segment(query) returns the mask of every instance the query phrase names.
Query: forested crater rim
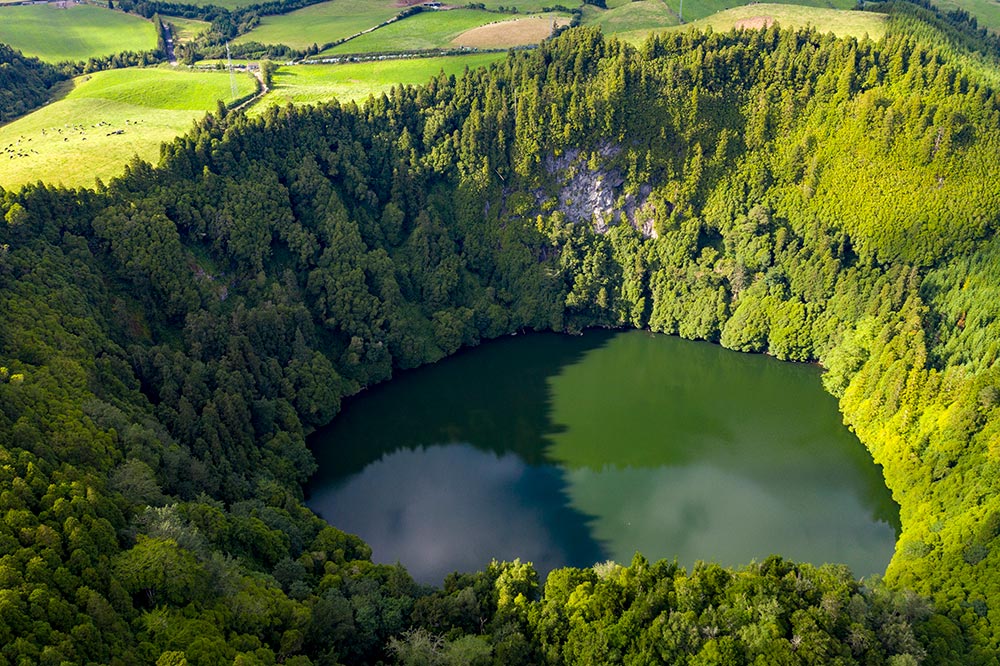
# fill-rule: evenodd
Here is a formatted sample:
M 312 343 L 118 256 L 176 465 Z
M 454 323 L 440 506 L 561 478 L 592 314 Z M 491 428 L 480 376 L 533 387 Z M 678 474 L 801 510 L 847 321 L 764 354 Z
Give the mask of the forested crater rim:
M 60 657 L 109 663 L 166 662 L 209 652 L 225 660 L 383 662 L 423 644 L 510 664 L 607 657 L 605 636 L 621 636 L 620 655 L 668 663 L 727 654 L 744 661 L 834 653 L 854 662 L 989 663 L 1000 642 L 990 611 L 1000 558 L 995 435 L 1000 423 L 1000 372 L 990 365 L 998 343 L 996 224 L 1000 203 L 992 174 L 1000 158 L 1000 103 L 969 55 L 947 39 L 892 32 L 878 44 L 772 29 L 723 35 L 667 34 L 636 50 L 582 29 L 458 80 L 444 78 L 357 106 L 280 111 L 254 122 L 237 115 L 208 118 L 164 150 L 160 168 L 134 162 L 125 176 L 96 191 L 33 185 L 1 196 L 0 435 L 5 511 L 0 541 L 10 617 L 46 619 L 6 626 L 10 658 Z M 884 579 L 858 582 L 842 568 L 801 566 L 775 557 L 737 572 L 708 564 L 683 574 L 667 562 L 559 570 L 540 588 L 536 572 L 522 563 L 498 563 L 427 592 L 398 567 L 373 564 L 366 544 L 326 524 L 301 504 L 301 484 L 315 468 L 303 434 L 336 415 L 342 399 L 403 369 L 438 361 L 462 347 L 524 329 L 578 331 L 591 327 L 645 328 L 795 360 L 820 359 L 844 417 L 879 463 L 900 507 L 902 533 Z M 543 156 L 584 146 L 623 177 L 622 193 L 653 184 L 645 205 L 657 238 L 620 223 L 597 235 L 531 194 L 551 186 Z M 602 620 L 572 625 L 564 612 L 571 597 Z M 923 21 L 928 11 L 900 8 L 899 21 Z M 615 157 L 596 154 L 606 141 L 623 147 Z M 604 629 L 639 615 L 659 620 Z M 721 621 L 720 607 L 747 610 Z M 746 590 L 777 590 L 764 601 Z M 956 24 L 938 15 L 934 31 Z

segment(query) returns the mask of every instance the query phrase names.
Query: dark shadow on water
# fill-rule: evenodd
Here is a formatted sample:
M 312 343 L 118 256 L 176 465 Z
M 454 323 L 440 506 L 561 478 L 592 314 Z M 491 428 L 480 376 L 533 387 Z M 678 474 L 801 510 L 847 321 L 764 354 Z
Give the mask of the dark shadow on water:
M 464 443 L 499 455 L 514 452 L 528 465 L 547 462 L 544 452 L 552 434 L 558 432 L 550 420 L 550 400 L 548 380 L 566 366 L 577 362 L 588 352 L 604 346 L 616 333 L 605 331 L 589 331 L 582 337 L 543 333 L 505 337 L 459 353 L 430 366 L 399 373 L 394 379 L 345 401 L 341 414 L 328 426 L 315 432 L 307 441 L 320 467 L 305 489 L 308 494 L 313 488 L 362 470 L 369 463 L 394 450 L 439 444 Z
M 403 372 L 391 380 L 345 402 L 340 416 L 308 439 L 319 468 L 306 487 L 307 504 L 327 521 L 368 541 L 377 560 L 391 562 L 398 558 L 420 582 L 439 583 L 448 572 L 484 568 L 492 558 L 531 560 L 541 575 L 560 566 L 587 566 L 607 558 L 605 549 L 591 537 L 588 525 L 591 518 L 572 507 L 566 494 L 563 470 L 551 464 L 544 454 L 552 436 L 561 430 L 552 424 L 549 379 L 593 350 L 603 347 L 616 333 L 591 330 L 581 337 L 543 333 L 506 337 L 460 353 L 431 366 Z

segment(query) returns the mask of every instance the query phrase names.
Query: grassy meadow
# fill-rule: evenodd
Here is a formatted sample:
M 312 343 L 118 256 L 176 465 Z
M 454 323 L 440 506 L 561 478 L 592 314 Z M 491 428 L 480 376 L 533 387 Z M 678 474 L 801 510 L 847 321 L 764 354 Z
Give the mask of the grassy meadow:
M 583 24 L 599 26 L 605 35 L 673 26 L 678 24 L 678 19 L 676 15 L 663 0 L 641 0 L 612 6 L 609 2 L 607 11 L 588 4 L 584 7 Z
M 52 5 L 11 6 L 0 9 L 0 41 L 22 51 L 25 55 L 37 57 L 47 62 L 76 61 L 128 51 L 144 51 L 154 49 L 157 43 L 156 30 L 151 22 L 138 16 L 91 5 L 75 5 L 63 10 Z
M 777 4 L 756 4 L 738 7 L 720 12 L 707 18 L 669 29 L 704 29 L 711 27 L 713 31 L 722 32 L 737 28 L 759 28 L 773 21 L 781 26 L 795 28 L 813 26 L 825 33 L 830 32 L 840 37 L 855 37 L 860 39 L 867 35 L 875 41 L 885 34 L 885 15 L 868 12 L 847 11 L 823 8 Z M 653 29 L 642 29 L 617 34 L 620 39 L 637 44 L 645 40 L 649 35 L 660 31 Z
M 750 8 L 761 5 L 747 4 L 745 0 L 664 0 L 670 9 L 682 16 L 684 23 L 708 17 L 724 10 L 738 8 Z M 786 4 L 794 6 L 814 7 L 818 8 L 848 10 L 856 8 L 856 0 L 789 0 L 783 1 L 779 0 L 776 4 Z
M 268 44 L 282 44 L 298 49 L 305 49 L 314 44 L 321 45 L 343 39 L 378 25 L 404 10 L 393 0 L 331 0 L 282 15 L 262 17 L 259 27 L 235 39 L 234 43 L 257 42 Z
M 426 11 L 391 24 L 324 51 L 319 57 L 349 54 L 428 50 L 456 46 L 456 40 L 465 32 L 490 24 L 516 20 L 518 17 L 468 9 L 458 9 L 443 11 Z M 563 15 L 551 13 L 538 15 L 551 20 Z
M 386 92 L 398 84 L 407 85 L 417 85 L 425 83 L 442 71 L 447 75 L 462 75 L 467 67 L 471 69 L 488 65 L 504 57 L 503 53 L 476 54 L 327 65 L 312 65 L 282 66 L 274 74 L 272 91 L 263 98 L 248 112 L 252 115 L 261 113 L 267 106 L 293 104 L 316 104 L 326 102 L 336 98 L 342 101 L 362 101 L 371 95 L 377 95 Z
M 193 121 L 216 108 L 218 99 L 228 99 L 231 94 L 229 74 L 222 72 L 193 72 L 161 68 L 133 69 L 107 71 L 79 77 L 68 83 L 72 88 L 64 97 L 0 128 L 0 186 L 10 189 L 29 182 L 42 181 L 70 186 L 93 186 L 96 176 L 106 180 L 120 173 L 134 154 L 154 163 L 158 160 L 160 144 L 188 130 Z M 236 76 L 239 96 L 255 90 L 255 80 L 246 73 Z

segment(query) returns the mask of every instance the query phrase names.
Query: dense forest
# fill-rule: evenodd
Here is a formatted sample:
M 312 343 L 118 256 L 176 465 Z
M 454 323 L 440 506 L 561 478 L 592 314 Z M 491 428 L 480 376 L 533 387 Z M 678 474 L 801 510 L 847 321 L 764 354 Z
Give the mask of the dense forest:
M 63 78 L 63 74 L 57 69 L 34 58 L 27 58 L 20 52 L 0 42 L 0 124 L 24 114 L 47 101 L 51 94 L 51 88 L 55 83 Z
M 0 196 L 0 663 L 400 664 L 995 664 L 1000 645 L 1000 496 L 997 491 L 1000 427 L 998 254 L 1000 103 L 978 53 L 930 22 L 933 40 L 893 30 L 878 44 L 781 30 L 664 34 L 635 49 L 582 27 L 490 67 L 354 105 L 275 109 L 256 119 L 221 111 L 163 149 L 160 167 L 134 161 L 122 178 L 87 191 L 38 184 Z M 342 397 L 483 340 L 526 328 L 575 332 L 593 326 L 646 328 L 785 359 L 818 360 L 847 420 L 880 464 L 901 511 L 902 535 L 884 580 L 856 581 L 844 567 L 799 565 L 774 557 L 736 570 L 645 561 L 556 570 L 543 582 L 526 563 L 495 563 L 482 572 L 456 573 L 435 590 L 417 585 L 402 567 L 372 564 L 366 544 L 326 524 L 303 506 L 301 485 L 315 467 L 304 437 L 337 414 Z M 920 20 L 916 9 L 899 9 L 895 22 Z

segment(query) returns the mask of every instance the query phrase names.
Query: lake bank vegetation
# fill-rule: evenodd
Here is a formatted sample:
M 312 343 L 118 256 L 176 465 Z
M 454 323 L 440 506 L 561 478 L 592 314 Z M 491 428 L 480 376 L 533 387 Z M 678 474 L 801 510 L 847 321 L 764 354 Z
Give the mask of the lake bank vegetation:
M 720 34 L 676 33 L 655 36 L 636 48 L 582 28 L 480 70 L 354 104 L 268 110 L 256 118 L 221 111 L 163 149 L 160 167 L 134 160 L 122 177 L 91 191 L 36 184 L 2 194 L 0 238 L 0 655 L 2 661 L 192 664 L 533 663 L 842 664 L 994 663 L 1000 644 L 1000 496 L 997 491 L 1000 378 L 996 370 L 996 164 L 1000 163 L 1000 107 L 977 35 L 956 37 L 939 21 L 921 38 L 890 30 L 880 43 L 769 28 Z M 735 571 L 704 564 L 687 573 L 664 561 L 557 570 L 542 584 L 527 563 L 495 563 L 482 572 L 451 575 L 440 589 L 421 588 L 398 566 L 373 565 L 366 544 L 325 524 L 302 505 L 301 485 L 315 467 L 304 436 L 334 417 L 346 395 L 484 340 L 525 329 L 576 331 L 595 326 L 644 328 L 793 360 L 819 360 L 846 419 L 880 464 L 901 511 L 902 534 L 884 580 L 857 583 L 843 567 L 796 565 L 775 557 Z M 905 8 L 897 20 L 923 20 Z

